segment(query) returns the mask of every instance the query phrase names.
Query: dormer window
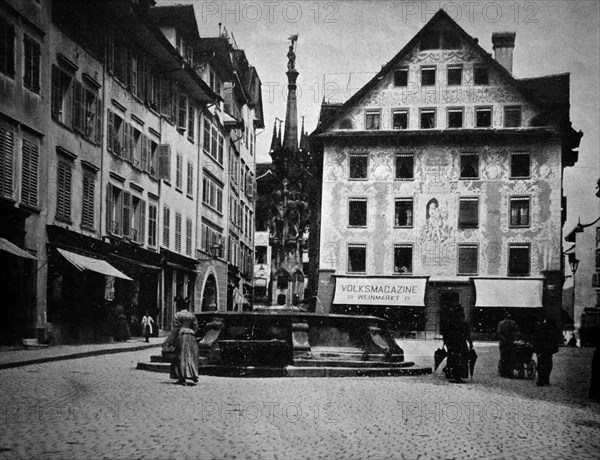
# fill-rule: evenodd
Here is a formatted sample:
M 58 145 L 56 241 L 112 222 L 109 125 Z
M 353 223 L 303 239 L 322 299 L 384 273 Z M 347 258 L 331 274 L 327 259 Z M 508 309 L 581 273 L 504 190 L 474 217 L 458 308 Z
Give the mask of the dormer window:
M 436 67 L 434 66 L 426 66 L 421 68 L 421 82 L 422 86 L 431 86 L 435 85 L 436 81 Z
M 488 67 L 480 65 L 476 65 L 474 69 L 474 84 L 477 85 L 488 85 L 489 83 L 489 71 Z
M 394 86 L 399 87 L 406 87 L 408 82 L 408 70 L 409 69 L 405 68 L 404 69 L 400 69 L 395 71 L 394 74 Z
M 456 86 L 462 84 L 462 65 L 449 65 L 447 69 L 447 84 L 450 86 Z

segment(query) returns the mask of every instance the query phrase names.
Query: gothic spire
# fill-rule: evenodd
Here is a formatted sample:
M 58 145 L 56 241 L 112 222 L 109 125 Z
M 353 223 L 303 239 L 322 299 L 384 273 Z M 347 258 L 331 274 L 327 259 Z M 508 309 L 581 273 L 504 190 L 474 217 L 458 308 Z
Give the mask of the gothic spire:
M 290 37 L 291 42 L 288 53 L 288 70 L 286 74 L 288 78 L 288 94 L 286 111 L 285 128 L 283 144 L 283 147 L 292 151 L 297 151 L 298 147 L 297 105 L 297 98 L 296 91 L 297 89 L 296 80 L 299 74 L 295 68 L 295 60 L 296 58 L 294 46 L 297 39 L 297 35 Z
M 274 125 L 272 139 L 271 143 L 270 152 L 271 153 L 278 149 L 279 148 L 281 144 L 280 145 L 279 137 L 277 131 L 277 119 L 278 121 L 277 117 L 274 122 Z
M 302 116 L 302 125 L 301 129 L 300 146 L 300 150 L 306 153 L 310 150 L 308 135 L 305 131 L 304 122 L 304 116 Z

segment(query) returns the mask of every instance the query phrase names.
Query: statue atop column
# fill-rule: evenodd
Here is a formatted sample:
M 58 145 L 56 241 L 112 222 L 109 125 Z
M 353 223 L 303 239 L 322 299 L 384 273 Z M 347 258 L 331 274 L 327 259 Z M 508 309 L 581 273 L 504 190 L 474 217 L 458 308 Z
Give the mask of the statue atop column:
M 288 58 L 288 65 L 287 63 L 288 70 L 295 70 L 295 61 L 296 57 L 295 50 L 295 44 L 298 38 L 297 34 L 290 36 L 289 39 L 291 42 L 288 52 L 287 56 Z

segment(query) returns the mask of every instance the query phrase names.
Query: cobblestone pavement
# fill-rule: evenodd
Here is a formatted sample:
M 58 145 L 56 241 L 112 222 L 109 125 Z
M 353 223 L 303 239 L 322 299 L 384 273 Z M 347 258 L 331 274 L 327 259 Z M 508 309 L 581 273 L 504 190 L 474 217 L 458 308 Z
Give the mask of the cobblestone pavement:
M 148 361 L 155 349 L 32 365 L 0 371 L 0 458 L 186 458 L 385 459 L 394 458 L 419 459 L 595 459 L 600 457 L 600 404 L 587 401 L 592 349 L 560 348 L 551 378 L 552 387 L 537 388 L 531 380 L 501 379 L 495 374 L 498 357 L 497 344 L 476 344 L 479 357 L 473 382 L 460 385 L 447 383 L 440 371 L 429 376 L 386 378 L 291 378 L 237 379 L 201 376 L 197 386 L 184 387 L 173 384 L 168 375 L 135 370 L 137 361 Z M 437 342 L 405 342 L 406 358 L 430 365 Z

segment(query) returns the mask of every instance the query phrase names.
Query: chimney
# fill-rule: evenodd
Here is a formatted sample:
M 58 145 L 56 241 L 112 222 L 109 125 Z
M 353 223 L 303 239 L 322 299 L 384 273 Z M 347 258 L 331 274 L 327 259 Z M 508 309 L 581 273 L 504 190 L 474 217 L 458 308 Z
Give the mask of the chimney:
M 494 56 L 495 60 L 505 68 L 512 74 L 513 66 L 513 52 L 516 33 L 514 32 L 496 32 L 492 34 L 492 42 L 495 55 Z

